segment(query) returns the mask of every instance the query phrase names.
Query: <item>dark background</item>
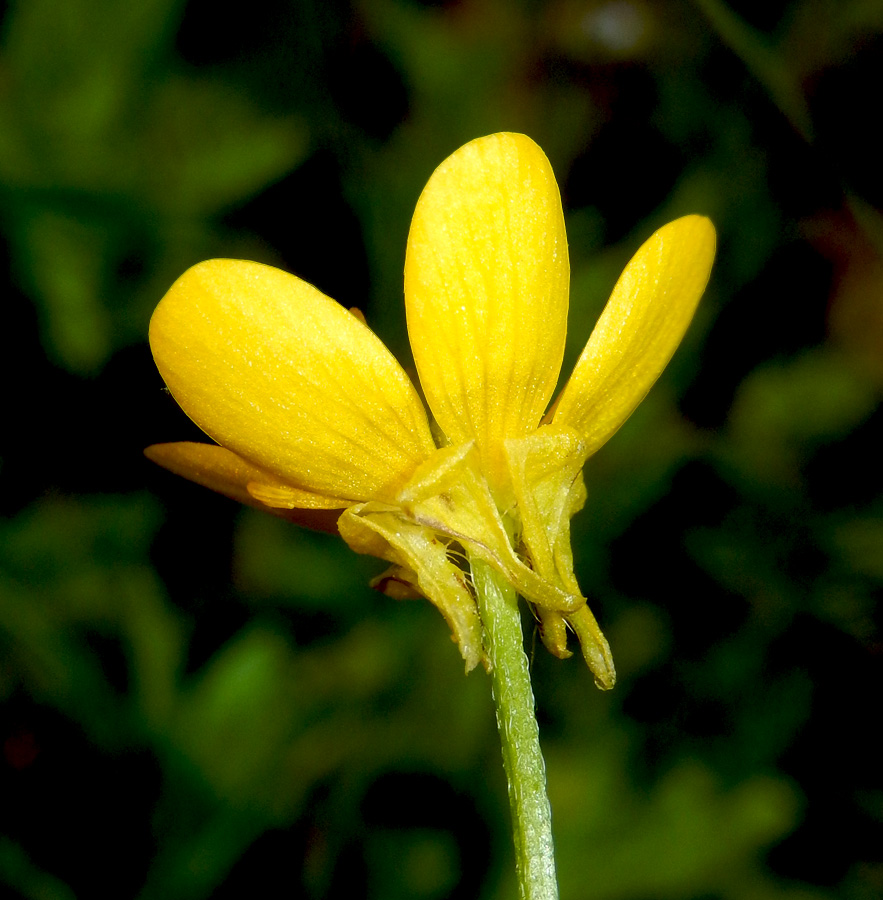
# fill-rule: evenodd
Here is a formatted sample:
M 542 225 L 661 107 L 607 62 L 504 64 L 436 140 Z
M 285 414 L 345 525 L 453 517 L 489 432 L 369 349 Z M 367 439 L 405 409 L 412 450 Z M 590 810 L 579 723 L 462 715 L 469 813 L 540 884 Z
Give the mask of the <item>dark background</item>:
M 21 0 L 0 5 L 0 379 L 0 896 L 185 900 L 289 896 L 313 898 L 499 898 L 515 896 L 505 791 L 486 675 L 465 676 L 443 621 L 427 602 L 393 602 L 366 587 L 383 564 L 353 555 L 338 538 L 304 532 L 172 477 L 140 457 L 147 443 L 199 437 L 163 389 L 144 339 L 151 309 L 186 266 L 213 255 L 259 259 L 292 270 L 347 306 L 356 306 L 407 365 L 401 275 L 410 212 L 431 170 L 464 141 L 501 129 L 527 132 L 548 152 L 562 190 L 574 268 L 566 375 L 626 259 L 657 226 L 687 211 L 709 214 L 719 230 L 719 256 L 700 312 L 670 368 L 632 420 L 587 466 L 588 505 L 573 523 L 577 575 L 612 643 L 621 680 L 612 694 L 597 693 L 583 664 L 537 651 L 532 665 L 553 808 L 563 900 L 862 900 L 883 896 L 883 782 L 879 736 L 881 675 L 883 294 L 880 112 L 883 4 L 869 0 L 718 4 L 717 0 L 354 1 L 253 0 L 229 15 L 207 0 Z

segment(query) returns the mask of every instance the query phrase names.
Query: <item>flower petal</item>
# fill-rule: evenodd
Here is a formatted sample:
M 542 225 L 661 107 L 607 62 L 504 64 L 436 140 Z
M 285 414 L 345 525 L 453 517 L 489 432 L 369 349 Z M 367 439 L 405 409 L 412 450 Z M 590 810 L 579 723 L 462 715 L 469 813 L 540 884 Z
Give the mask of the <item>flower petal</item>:
M 305 509 L 291 509 L 269 508 L 253 496 L 250 489 L 253 484 L 260 484 L 268 488 L 282 488 L 275 477 L 253 465 L 225 448 L 216 445 L 186 442 L 151 445 L 143 451 L 149 459 L 172 472 L 239 502 L 280 516 L 303 526 L 332 533 L 337 533 L 337 520 L 340 514 L 340 504 L 335 507 L 322 506 Z
M 638 250 L 620 277 L 606 306 L 555 407 L 553 421 L 576 429 L 588 440 L 588 453 L 593 453 L 612 436 L 631 414 L 658 378 L 682 339 L 708 280 L 715 249 L 715 230 L 706 217 L 693 215 L 681 218 L 661 228 Z
M 499 466 L 502 439 L 523 436 L 538 425 L 557 381 L 565 342 L 569 275 L 567 246 L 560 198 L 552 169 L 541 149 L 524 135 L 498 134 L 472 141 L 451 155 L 432 175 L 417 204 L 409 235 L 405 268 L 405 290 L 408 328 L 416 365 L 428 403 L 438 423 L 453 444 L 474 440 L 486 465 Z
M 152 316 L 149 339 L 158 368 L 181 408 L 214 440 L 294 486 L 328 496 L 357 500 L 391 498 L 418 464 L 435 449 L 423 406 L 409 379 L 381 341 L 355 316 L 302 280 L 266 265 L 232 260 L 212 260 L 192 267 L 173 285 Z

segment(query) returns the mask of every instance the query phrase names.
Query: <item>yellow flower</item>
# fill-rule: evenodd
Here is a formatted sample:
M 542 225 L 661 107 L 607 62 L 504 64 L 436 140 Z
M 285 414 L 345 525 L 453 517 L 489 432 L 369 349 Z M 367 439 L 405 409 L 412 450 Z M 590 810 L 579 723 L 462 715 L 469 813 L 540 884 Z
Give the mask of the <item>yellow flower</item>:
M 703 216 L 686 216 L 662 228 L 643 245 L 625 269 L 565 388 L 547 414 L 564 353 L 569 285 L 569 264 L 561 201 L 550 164 L 538 146 L 521 134 L 496 134 L 467 143 L 437 168 L 418 201 L 408 240 L 405 268 L 405 307 L 414 358 L 434 426 L 407 374 L 363 321 L 297 277 L 258 263 L 216 259 L 192 267 L 172 286 L 150 320 L 150 343 L 160 373 L 183 410 L 218 444 L 157 444 L 145 451 L 151 459 L 200 484 L 313 527 L 337 530 L 350 547 L 393 563 L 376 583 L 392 596 L 424 595 L 441 610 L 469 670 L 483 658 L 481 625 L 468 574 L 458 560 L 465 554 L 491 565 L 530 602 L 540 621 L 542 639 L 554 654 L 567 657 L 566 628 L 574 630 L 599 687 L 612 688 L 615 677 L 609 648 L 575 580 L 568 523 L 585 501 L 582 464 L 621 426 L 653 384 L 677 347 L 705 287 L 714 254 L 714 228 Z

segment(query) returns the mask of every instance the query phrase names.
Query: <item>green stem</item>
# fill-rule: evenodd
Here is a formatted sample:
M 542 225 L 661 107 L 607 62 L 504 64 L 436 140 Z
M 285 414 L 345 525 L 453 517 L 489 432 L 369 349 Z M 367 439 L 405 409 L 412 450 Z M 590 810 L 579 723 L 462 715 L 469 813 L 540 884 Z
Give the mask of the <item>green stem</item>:
M 557 900 L 558 896 L 551 825 L 551 812 L 546 790 L 545 767 L 540 745 L 527 657 L 524 651 L 519 609 L 515 590 L 488 565 L 474 558 L 471 562 L 473 579 L 480 612 L 486 633 L 486 649 L 491 665 L 492 685 L 513 823 L 516 863 L 521 900 Z
M 720 37 L 743 62 L 748 69 L 767 91 L 774 103 L 807 142 L 812 143 L 812 123 L 805 99 L 797 79 L 791 72 L 776 50 L 767 42 L 763 36 L 748 25 L 722 0 L 694 0 L 695 4 L 707 18 Z

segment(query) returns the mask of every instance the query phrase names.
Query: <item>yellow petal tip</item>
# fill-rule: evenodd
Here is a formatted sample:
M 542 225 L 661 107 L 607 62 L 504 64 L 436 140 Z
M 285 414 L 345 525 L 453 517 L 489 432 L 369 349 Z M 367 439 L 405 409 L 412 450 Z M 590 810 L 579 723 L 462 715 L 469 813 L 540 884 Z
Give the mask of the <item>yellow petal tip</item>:
M 588 452 L 595 452 L 625 422 L 658 378 L 681 342 L 707 284 L 715 252 L 716 234 L 711 221 L 703 215 L 688 215 L 669 223 L 658 230 L 638 249 L 619 278 L 607 304 L 556 404 L 553 422 L 575 428 L 586 439 Z

